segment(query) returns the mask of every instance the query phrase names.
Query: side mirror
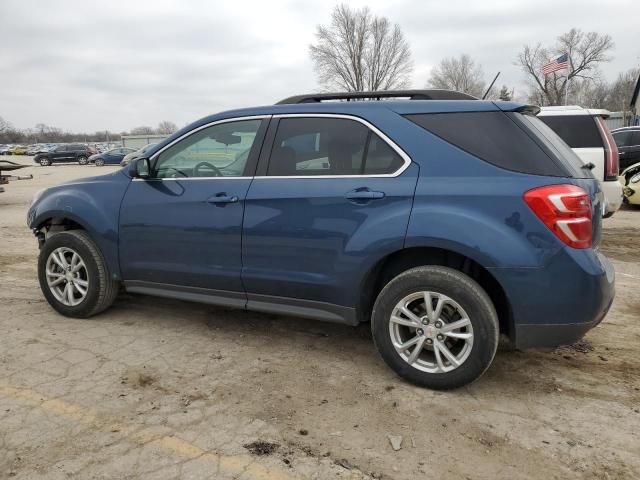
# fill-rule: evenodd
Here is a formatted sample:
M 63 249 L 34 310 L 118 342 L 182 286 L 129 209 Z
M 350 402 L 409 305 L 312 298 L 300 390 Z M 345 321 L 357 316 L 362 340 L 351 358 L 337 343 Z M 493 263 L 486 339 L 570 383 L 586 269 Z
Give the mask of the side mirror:
M 150 163 L 149 158 L 138 158 L 132 161 L 129 166 L 129 173 L 132 178 L 137 178 L 146 179 L 150 178 L 151 174 Z

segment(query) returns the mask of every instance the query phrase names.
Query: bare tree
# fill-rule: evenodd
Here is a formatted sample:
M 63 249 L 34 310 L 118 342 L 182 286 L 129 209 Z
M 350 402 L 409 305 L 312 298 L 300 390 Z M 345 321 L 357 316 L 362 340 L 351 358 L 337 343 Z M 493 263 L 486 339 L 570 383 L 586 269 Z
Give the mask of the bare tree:
M 3 117 L 0 116 L 0 134 L 3 134 L 13 128 L 10 122 L 6 121 Z
M 150 135 L 154 133 L 154 129 L 152 127 L 146 126 L 141 126 L 133 128 L 130 132 L 130 135 Z
M 630 104 L 634 89 L 640 75 L 640 68 L 633 68 L 624 73 L 620 73 L 615 81 L 611 85 L 609 89 L 607 100 L 604 107 L 612 111 L 627 111 L 631 109 Z
M 161 121 L 156 129 L 156 133 L 161 134 L 166 134 L 170 135 L 178 130 L 178 128 L 176 124 L 170 121 Z
M 482 97 L 485 87 L 484 74 L 481 65 L 475 63 L 473 59 L 467 54 L 463 54 L 457 58 L 453 57 L 445 58 L 435 67 L 431 71 L 430 77 L 427 83 L 429 87 L 460 91 L 478 97 Z
M 550 47 L 544 47 L 540 44 L 533 47 L 527 45 L 519 55 L 516 63 L 526 73 L 530 86 L 530 100 L 541 105 L 556 105 L 564 102 L 567 83 L 575 79 L 578 85 L 583 87 L 582 81 L 593 82 L 597 76 L 599 64 L 610 60 L 608 53 L 614 45 L 610 35 L 601 35 L 596 32 L 584 32 L 575 28 L 557 38 L 556 44 Z M 565 53 L 569 54 L 569 67 L 568 71 L 555 72 L 545 76 L 542 72 L 542 66 L 552 58 L 560 56 Z
M 503 85 L 499 93 L 498 98 L 499 100 L 504 101 L 511 101 L 513 96 L 513 91 L 509 89 L 506 85 Z
M 317 43 L 310 45 L 310 55 L 320 83 L 324 88 L 350 91 L 383 90 L 407 87 L 410 83 L 410 75 L 413 69 L 413 64 L 409 47 L 398 25 L 390 23 L 387 18 L 374 16 L 367 7 L 355 11 L 345 4 L 339 4 L 334 9 L 330 26 L 318 26 L 316 34 Z

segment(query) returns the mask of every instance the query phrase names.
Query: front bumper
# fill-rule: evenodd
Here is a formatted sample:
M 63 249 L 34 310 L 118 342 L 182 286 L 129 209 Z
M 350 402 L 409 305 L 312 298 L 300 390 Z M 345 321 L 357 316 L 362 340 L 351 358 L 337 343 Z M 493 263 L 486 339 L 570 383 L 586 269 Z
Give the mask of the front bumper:
M 615 294 L 615 272 L 612 264 L 605 256 L 592 249 L 578 250 L 565 247 L 544 268 L 522 269 L 496 269 L 492 271 L 504 289 L 511 307 L 513 322 L 509 334 L 516 348 L 552 347 L 575 342 L 604 319 L 612 304 Z
M 626 200 L 629 204 L 636 205 L 640 205 L 640 184 L 636 183 L 634 184 L 630 184 L 624 187 L 623 192 Z

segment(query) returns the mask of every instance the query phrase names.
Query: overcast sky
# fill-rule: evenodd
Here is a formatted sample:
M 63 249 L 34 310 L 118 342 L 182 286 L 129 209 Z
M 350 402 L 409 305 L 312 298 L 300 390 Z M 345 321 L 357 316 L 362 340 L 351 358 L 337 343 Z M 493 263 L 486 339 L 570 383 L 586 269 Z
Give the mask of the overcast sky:
M 198 1 L 140 0 L 98 2 L 78 0 L 60 1 L 0 0 L 0 115 L 19 128 L 29 128 L 40 122 L 72 131 L 127 130 L 140 125 L 156 126 L 160 120 L 170 120 L 181 126 L 207 114 L 236 107 L 269 104 L 289 95 L 319 90 L 307 51 L 318 23 L 328 23 L 334 2 L 293 0 L 289 1 Z M 586 31 L 594 30 L 612 35 L 615 45 L 613 61 L 605 66 L 604 73 L 607 79 L 640 64 L 640 11 L 636 0 L 525 0 L 486 0 L 482 2 L 447 0 L 418 0 L 384 1 L 349 1 L 352 6 L 369 5 L 375 14 L 383 15 L 400 25 L 410 45 L 414 62 L 413 87 L 424 87 L 430 70 L 442 57 L 468 53 L 483 66 L 488 82 L 498 69 L 503 73 L 498 81 L 525 93 L 524 76 L 513 63 L 523 44 L 552 43 L 557 36 L 575 26 Z

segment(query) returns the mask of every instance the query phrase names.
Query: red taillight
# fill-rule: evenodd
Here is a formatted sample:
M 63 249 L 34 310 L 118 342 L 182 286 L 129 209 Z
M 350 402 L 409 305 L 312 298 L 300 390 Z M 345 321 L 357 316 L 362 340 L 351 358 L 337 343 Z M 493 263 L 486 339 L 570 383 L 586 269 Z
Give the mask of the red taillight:
M 592 213 L 590 197 L 585 190 L 573 185 L 551 185 L 530 190 L 524 194 L 524 200 L 533 211 L 554 234 L 562 241 L 569 246 L 578 249 L 590 248 L 592 244 Z
M 603 118 L 601 117 L 596 117 L 599 128 L 604 138 L 605 162 L 605 167 L 604 180 L 616 180 L 619 172 L 619 153 L 615 142 Z

